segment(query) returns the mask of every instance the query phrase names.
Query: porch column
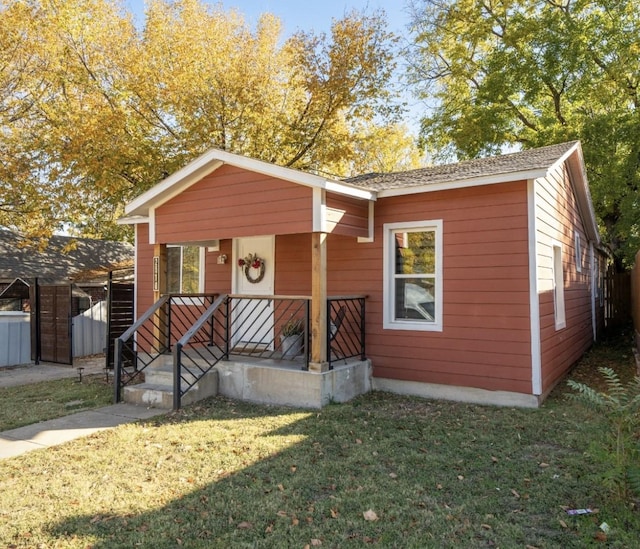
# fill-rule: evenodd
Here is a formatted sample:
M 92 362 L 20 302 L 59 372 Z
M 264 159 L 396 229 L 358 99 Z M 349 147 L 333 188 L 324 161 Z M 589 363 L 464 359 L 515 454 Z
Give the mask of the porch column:
M 326 271 L 327 267 L 326 252 L 326 243 L 327 233 L 315 232 L 312 235 L 312 289 L 310 330 L 311 334 L 311 355 L 309 365 L 309 370 L 319 372 L 328 371 L 328 366 L 326 346 L 327 336 L 327 294 Z
M 153 269 L 153 303 L 157 302 L 167 291 L 167 249 L 166 244 L 156 244 L 154 246 Z M 168 349 L 167 335 L 166 330 L 161 330 L 160 326 L 166 326 L 167 320 L 167 312 L 165 307 L 161 307 L 156 313 L 158 322 L 154 322 L 154 339 L 158 342 L 159 352 L 163 352 Z

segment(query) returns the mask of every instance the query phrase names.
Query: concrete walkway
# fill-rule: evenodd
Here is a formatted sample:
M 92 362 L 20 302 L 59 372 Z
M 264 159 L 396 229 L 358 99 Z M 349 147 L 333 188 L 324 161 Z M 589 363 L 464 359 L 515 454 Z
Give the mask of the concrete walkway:
M 167 413 L 167 410 L 149 408 L 123 403 L 81 412 L 0 433 L 0 459 L 15 457 L 30 451 L 57 445 L 110 428 Z M 0 369 L 0 387 L 10 387 L 69 377 L 79 377 L 78 367 L 83 367 L 82 375 L 97 374 L 104 374 L 104 357 L 75 360 L 73 366 L 58 365 L 45 363 Z

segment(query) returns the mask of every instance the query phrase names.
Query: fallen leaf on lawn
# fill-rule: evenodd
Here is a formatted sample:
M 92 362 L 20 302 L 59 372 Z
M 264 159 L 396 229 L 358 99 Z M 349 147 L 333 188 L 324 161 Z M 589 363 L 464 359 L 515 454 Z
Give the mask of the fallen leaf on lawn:
M 486 524 L 482 523 L 484 524 L 481 524 L 481 527 L 484 529 L 488 530 L 492 530 L 492 527 L 490 525 Z
M 338 516 L 338 511 L 332 508 L 330 509 L 331 517 L 333 518 L 337 518 Z
M 493 456 L 491 458 L 492 462 L 497 463 L 499 461 L 497 457 Z
M 270 524 L 266 527 L 265 532 L 266 533 L 272 533 L 273 531 L 273 526 L 274 525 Z
M 370 509 L 362 513 L 365 520 L 370 521 L 374 521 L 378 520 L 378 517 L 376 513 L 371 509 Z
M 397 474 L 392 472 L 392 473 L 389 474 L 390 478 L 395 479 L 396 479 L 398 475 Z
M 601 532 L 597 532 L 594 537 L 596 540 L 597 541 L 603 542 L 607 541 L 607 537 L 606 533 L 599 531 Z
M 251 523 L 247 521 L 241 521 L 237 526 L 237 528 L 242 529 L 248 529 L 252 528 L 252 523 Z
M 290 467 L 290 471 L 293 473 L 295 473 L 297 469 L 297 466 L 293 465 Z
M 440 490 L 443 488 L 443 485 L 439 483 L 436 486 L 437 489 Z
M 538 547 L 530 545 L 526 545 L 525 548 L 526 549 L 539 549 Z
M 318 546 L 322 545 L 322 543 L 320 539 L 313 538 L 315 539 L 311 539 L 311 545 L 314 546 Z
M 464 480 L 464 476 L 463 475 L 459 475 L 457 476 L 458 480 Z
M 100 520 L 100 516 L 96 515 L 90 521 L 91 524 L 93 524 L 99 521 Z
M 356 439 L 356 444 L 362 444 L 362 440 L 360 439 Z
M 287 512 L 281 510 L 277 512 L 277 515 L 281 517 L 288 517 Z
M 281 490 L 279 491 L 284 492 L 284 486 L 282 484 L 278 484 L 278 490 Z
M 297 517 L 292 517 L 291 522 L 291 523 L 293 526 L 297 526 L 299 523 L 299 519 L 295 518 Z
M 568 528 L 568 527 L 565 521 L 561 520 L 559 522 L 562 527 L 564 528 Z
M 545 468 L 549 467 L 549 464 L 545 463 L 546 462 L 542 462 L 538 465 L 540 466 L 538 467 Z
M 511 493 L 517 498 L 520 498 L 520 494 L 514 489 L 511 489 Z

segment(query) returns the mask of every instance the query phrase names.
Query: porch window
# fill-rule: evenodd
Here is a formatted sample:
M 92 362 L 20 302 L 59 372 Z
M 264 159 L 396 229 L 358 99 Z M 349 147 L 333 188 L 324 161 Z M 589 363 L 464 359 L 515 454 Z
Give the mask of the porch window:
M 393 223 L 384 225 L 385 238 L 384 243 L 385 279 L 384 328 L 391 329 L 435 331 L 442 331 L 442 220 L 411 223 Z
M 167 280 L 168 292 L 178 294 L 187 294 L 202 293 L 204 290 L 204 248 L 196 246 L 167 246 Z

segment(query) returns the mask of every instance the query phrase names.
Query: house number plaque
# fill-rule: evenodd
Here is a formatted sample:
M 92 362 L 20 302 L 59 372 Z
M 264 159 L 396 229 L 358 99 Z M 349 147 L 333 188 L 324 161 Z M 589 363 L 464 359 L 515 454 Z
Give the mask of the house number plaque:
M 153 259 L 153 291 L 158 293 L 159 289 L 159 266 L 160 260 L 159 256 L 154 256 Z

